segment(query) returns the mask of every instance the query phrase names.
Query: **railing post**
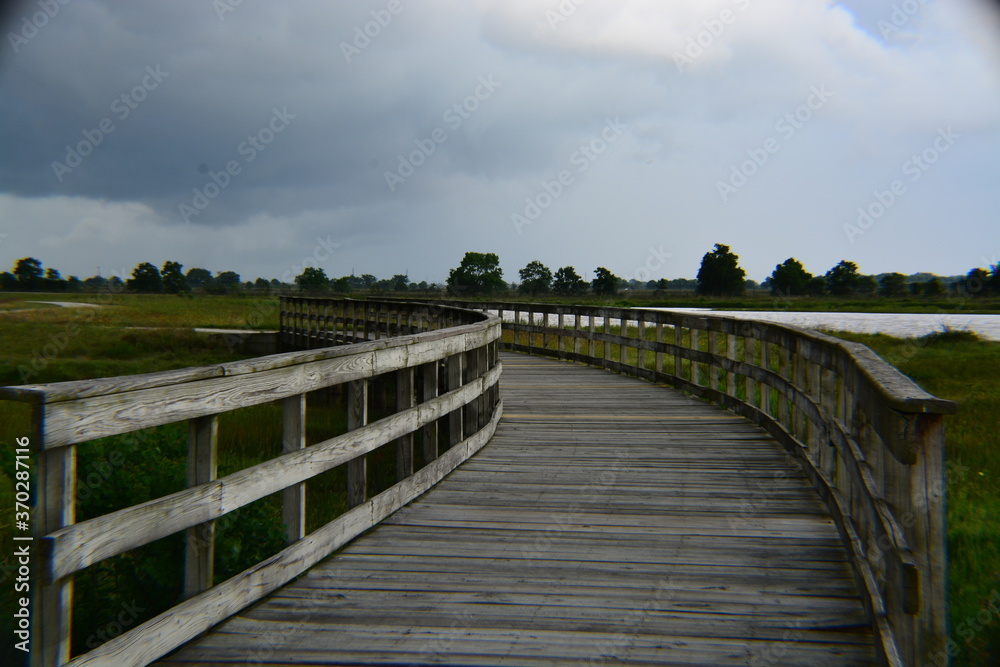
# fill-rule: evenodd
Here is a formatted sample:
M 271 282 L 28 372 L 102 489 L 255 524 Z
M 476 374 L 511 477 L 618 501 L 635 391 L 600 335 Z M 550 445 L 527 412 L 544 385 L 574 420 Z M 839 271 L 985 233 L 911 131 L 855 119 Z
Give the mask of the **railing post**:
M 637 348 L 637 367 L 642 371 L 646 371 L 645 359 L 646 361 L 646 350 L 641 346 L 645 341 L 645 321 L 643 315 L 640 313 L 637 317 L 637 337 L 640 345 Z
M 306 395 L 301 394 L 283 399 L 282 444 L 282 453 L 291 453 L 306 447 Z M 282 496 L 282 516 L 286 534 L 286 542 L 290 544 L 303 538 L 306 533 L 306 486 L 304 482 L 284 489 Z
M 590 336 L 588 343 L 588 355 L 590 359 L 590 363 L 593 363 L 596 355 L 596 341 L 594 340 L 594 336 L 596 329 L 595 318 L 592 310 L 588 316 L 588 329 Z
M 215 540 L 216 528 L 215 521 L 210 521 L 186 530 L 186 546 L 184 592 L 185 600 L 213 586 Z M 215 480 L 217 475 L 218 414 L 189 420 L 189 442 L 187 484 L 190 488 Z
M 414 373 L 413 368 L 405 368 L 396 372 L 396 411 L 400 412 L 414 406 L 413 390 L 414 386 Z M 396 473 L 397 481 L 401 481 L 413 474 L 413 434 L 409 433 L 397 439 L 397 460 Z
M 676 318 L 674 321 L 674 343 L 677 348 L 683 348 L 683 327 L 678 324 Z M 684 379 L 683 374 L 683 357 L 679 354 L 674 354 L 674 375 L 679 379 Z
M 720 368 L 716 360 L 714 360 L 709 370 L 710 378 L 710 386 L 713 390 L 720 391 Z M 708 333 L 709 350 L 713 356 L 720 356 L 719 332 L 710 329 Z
M 691 383 L 696 386 L 701 386 L 700 375 L 700 362 L 692 360 L 690 364 L 691 372 Z M 690 349 L 694 351 L 700 351 L 700 331 L 695 328 L 690 328 Z
M 943 414 L 921 414 L 915 416 L 915 443 L 917 462 L 910 467 L 910 510 L 916 518 L 908 536 L 921 573 L 919 599 L 912 601 L 918 609 L 916 620 L 917 637 L 913 641 L 916 656 L 924 659 L 944 653 L 947 636 L 947 587 L 945 453 L 945 435 Z
M 458 353 L 448 358 L 447 363 L 447 384 L 448 392 L 457 389 L 462 385 L 463 365 L 464 353 Z M 449 447 L 456 445 L 463 439 L 463 411 L 461 408 L 453 411 L 449 414 Z
M 41 450 L 38 457 L 38 482 L 35 521 L 36 539 L 75 523 L 75 501 L 77 493 L 77 458 L 75 445 Z M 32 667 L 59 667 L 70 660 L 73 590 L 73 577 L 69 576 L 53 582 L 43 581 L 36 598 L 40 612 L 36 625 L 31 661 Z M 32 409 L 33 432 L 31 442 L 36 449 L 43 445 L 44 405 L 34 405 Z
M 737 355 L 738 335 L 726 333 L 725 336 L 727 345 L 726 350 L 726 355 L 727 359 L 737 361 Z M 737 374 L 734 372 L 727 371 L 726 379 L 727 393 L 729 396 L 736 397 Z
M 430 362 L 421 367 L 423 386 L 422 401 L 426 402 L 439 396 L 439 362 Z M 438 457 L 438 420 L 429 423 L 423 427 L 423 457 L 425 465 Z
M 658 349 L 655 354 L 655 370 L 658 376 L 663 374 L 664 366 L 664 355 L 662 350 Z M 657 315 L 657 319 L 655 331 L 655 339 L 658 344 L 662 344 L 664 341 L 663 332 L 664 334 L 664 326 L 660 315 Z
M 366 379 L 348 382 L 348 432 L 366 426 L 368 422 L 368 383 Z M 354 507 L 364 502 L 367 498 L 367 482 L 366 459 L 364 454 L 349 461 L 347 470 L 348 476 L 347 484 L 348 488 L 348 507 Z
M 478 398 L 468 403 L 465 407 L 464 426 L 463 437 L 468 438 L 478 430 L 479 426 L 479 403 Z M 480 373 L 479 356 L 479 348 L 468 351 L 465 354 L 466 358 L 463 376 L 463 384 L 467 384 L 478 378 Z
M 757 367 L 756 354 L 756 340 L 754 337 L 755 331 L 751 330 L 744 339 L 744 359 L 747 364 Z M 745 377 L 745 389 L 747 402 L 752 406 L 759 408 L 761 404 L 757 397 L 756 386 L 756 382 L 750 374 Z

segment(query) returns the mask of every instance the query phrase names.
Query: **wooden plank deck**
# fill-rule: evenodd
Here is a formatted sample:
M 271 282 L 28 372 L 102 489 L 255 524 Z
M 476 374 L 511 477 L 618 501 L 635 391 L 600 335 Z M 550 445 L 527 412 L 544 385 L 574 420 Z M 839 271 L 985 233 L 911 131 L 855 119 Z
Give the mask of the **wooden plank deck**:
M 203 665 L 616 665 L 874 665 L 873 642 L 851 572 L 833 524 L 821 502 L 780 446 L 759 428 L 741 418 L 673 390 L 589 367 L 504 353 L 503 395 L 506 411 L 492 442 L 428 493 L 291 584 L 161 662 L 172 667 Z

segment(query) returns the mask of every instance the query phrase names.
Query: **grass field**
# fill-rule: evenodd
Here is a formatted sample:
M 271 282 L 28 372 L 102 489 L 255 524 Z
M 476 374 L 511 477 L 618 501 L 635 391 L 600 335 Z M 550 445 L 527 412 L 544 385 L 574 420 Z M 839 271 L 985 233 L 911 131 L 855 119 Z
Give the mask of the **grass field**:
M 215 297 L 32 295 L 0 297 L 0 386 L 141 373 L 236 360 L 245 356 L 220 338 L 192 333 L 191 328 L 275 329 L 279 323 L 276 297 Z M 959 415 L 947 419 L 951 634 L 958 645 L 957 665 L 1000 664 L 1000 615 L 990 614 L 988 605 L 1000 589 L 1000 389 L 1000 344 L 961 340 L 916 343 L 883 336 L 839 334 L 870 346 L 933 394 L 959 402 Z M 169 425 L 132 435 L 95 442 L 79 448 L 79 520 L 184 488 L 187 432 L 183 425 Z M 79 651 L 101 641 L 111 619 L 123 609 L 143 609 L 131 623 L 152 615 L 157 606 L 170 606 L 178 595 L 183 536 L 174 536 L 85 570 L 77 576 L 77 625 L 74 642 Z M 217 542 L 217 578 L 224 578 L 275 552 L 282 545 L 279 498 L 266 498 L 220 520 Z M 280 406 L 272 403 L 223 415 L 220 427 L 220 476 L 272 457 L 280 450 Z M 25 406 L 0 401 L 0 540 L 5 546 L 0 584 L 0 632 L 7 633 L 13 594 L 10 548 L 13 529 L 13 437 L 26 434 L 29 424 Z M 309 483 L 309 530 L 344 512 L 344 470 L 336 469 Z M 315 442 L 346 430 L 342 412 L 331 408 L 331 398 L 319 392 L 309 397 L 308 442 Z M 370 462 L 373 489 L 384 488 L 393 478 L 394 453 L 380 450 Z M 23 304 L 24 300 L 95 301 L 103 308 L 73 309 Z

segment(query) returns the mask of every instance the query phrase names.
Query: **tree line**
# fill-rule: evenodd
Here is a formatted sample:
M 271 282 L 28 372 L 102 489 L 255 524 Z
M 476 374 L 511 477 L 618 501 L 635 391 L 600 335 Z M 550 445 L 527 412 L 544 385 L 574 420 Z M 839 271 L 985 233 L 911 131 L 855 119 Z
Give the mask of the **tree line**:
M 30 257 L 19 259 L 10 272 L 0 273 L 0 289 L 9 291 L 90 292 L 105 290 L 190 295 L 194 293 L 229 294 L 247 291 L 264 292 L 349 293 L 360 290 L 369 293 L 447 293 L 461 298 L 516 293 L 535 298 L 551 295 L 563 297 L 612 297 L 629 290 L 691 290 L 700 295 L 718 297 L 740 297 L 749 289 L 766 289 L 778 297 L 922 296 L 933 297 L 949 293 L 969 295 L 1000 295 L 1000 264 L 972 269 L 966 275 L 945 280 L 932 274 L 903 275 L 897 272 L 866 276 L 853 261 L 842 260 L 822 275 L 812 275 L 794 256 L 783 261 L 760 285 L 747 279 L 738 257 L 727 245 L 717 244 L 703 256 L 696 279 L 624 280 L 602 265 L 595 268 L 592 281 L 585 281 L 571 264 L 552 270 L 539 260 L 534 260 L 518 271 L 518 282 L 506 282 L 497 253 L 466 252 L 458 267 L 451 269 L 445 285 L 412 282 L 405 273 L 382 279 L 370 274 L 329 277 L 323 268 L 305 267 L 292 284 L 262 278 L 244 282 L 236 271 L 212 272 L 203 268 L 185 269 L 178 261 L 168 261 L 160 268 L 146 261 L 137 265 L 129 278 L 93 276 L 82 281 L 74 275 L 64 279 L 56 268 L 44 268 L 40 260 Z

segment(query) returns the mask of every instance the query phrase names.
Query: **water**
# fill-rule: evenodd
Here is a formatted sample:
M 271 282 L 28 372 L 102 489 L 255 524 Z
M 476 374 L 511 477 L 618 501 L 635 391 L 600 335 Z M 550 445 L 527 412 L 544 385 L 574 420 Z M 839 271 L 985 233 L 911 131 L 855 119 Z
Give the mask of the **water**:
M 971 330 L 985 340 L 1000 341 L 1000 315 L 987 315 L 943 313 L 873 313 L 827 312 L 755 311 L 719 311 L 703 308 L 648 308 L 652 310 L 698 313 L 712 313 L 741 319 L 756 320 L 786 324 L 822 331 L 847 331 L 859 333 L 881 333 L 900 338 L 918 337 L 948 328 L 956 330 Z M 563 325 L 574 326 L 573 316 L 565 316 Z M 558 316 L 550 316 L 548 325 L 558 326 Z M 508 311 L 504 318 L 509 321 L 513 319 L 513 313 Z M 602 318 L 595 318 L 596 326 L 603 326 Z M 611 320 L 612 325 L 618 325 L 618 320 Z M 522 312 L 521 321 L 528 321 Z

